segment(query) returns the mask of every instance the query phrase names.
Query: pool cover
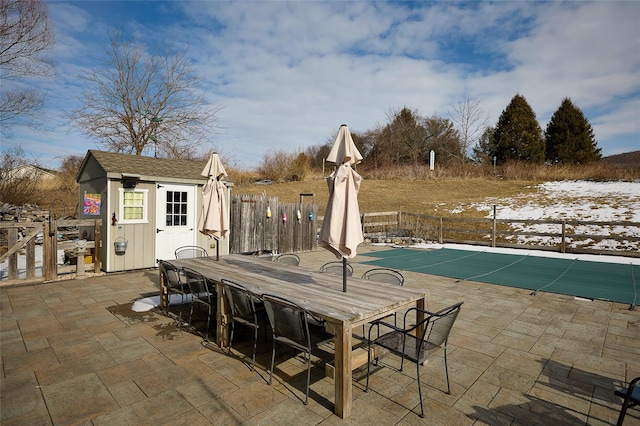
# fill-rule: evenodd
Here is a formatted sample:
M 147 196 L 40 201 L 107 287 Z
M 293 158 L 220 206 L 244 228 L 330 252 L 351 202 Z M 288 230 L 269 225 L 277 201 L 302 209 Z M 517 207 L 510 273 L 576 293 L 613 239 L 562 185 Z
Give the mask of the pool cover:
M 508 286 L 532 290 L 562 294 L 591 299 L 598 299 L 630 304 L 634 308 L 637 300 L 637 287 L 640 282 L 640 266 L 632 264 L 600 262 L 576 259 L 570 259 L 513 254 L 509 254 L 462 250 L 444 248 L 433 250 L 400 248 L 362 254 L 377 258 L 363 264 L 448 277 L 453 278 Z

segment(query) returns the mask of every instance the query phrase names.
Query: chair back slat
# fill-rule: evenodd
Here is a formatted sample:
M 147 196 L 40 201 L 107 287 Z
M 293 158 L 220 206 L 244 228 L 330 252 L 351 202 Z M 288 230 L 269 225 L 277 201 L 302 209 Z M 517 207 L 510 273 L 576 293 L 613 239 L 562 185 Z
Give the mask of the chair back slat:
M 404 282 L 404 276 L 399 272 L 395 270 L 386 268 L 375 268 L 367 271 L 363 274 L 361 278 L 381 283 L 391 284 L 401 286 L 403 286 Z
M 282 254 L 274 258 L 274 261 L 280 263 L 286 264 L 294 266 L 299 266 L 300 262 L 300 258 L 296 254 L 290 253 L 285 253 L 287 254 Z
M 183 246 L 175 250 L 175 255 L 176 259 L 181 259 L 199 257 L 207 257 L 208 255 L 207 251 L 203 248 L 198 246 Z
M 320 267 L 320 272 L 333 273 L 331 274 L 341 275 L 343 274 L 344 266 L 342 261 L 333 261 L 325 264 Z M 348 277 L 353 275 L 353 269 L 352 264 L 346 263 L 346 269 Z

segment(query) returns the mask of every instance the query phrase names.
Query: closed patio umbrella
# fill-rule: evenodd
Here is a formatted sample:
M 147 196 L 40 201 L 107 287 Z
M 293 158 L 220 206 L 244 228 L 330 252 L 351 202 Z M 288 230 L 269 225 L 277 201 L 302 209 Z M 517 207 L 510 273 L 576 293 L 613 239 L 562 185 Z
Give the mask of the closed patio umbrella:
M 328 176 L 327 181 L 329 189 L 329 196 L 321 230 L 319 236 L 320 245 L 343 260 L 343 291 L 347 292 L 347 279 L 346 264 L 347 258 L 355 258 L 357 246 L 364 241 L 357 198 L 362 178 L 352 167 L 360 162 L 363 157 L 355 146 L 347 125 L 342 125 L 339 130 L 338 135 L 326 161 L 336 164 L 335 170 Z
M 217 153 L 213 153 L 209 159 L 201 174 L 209 179 L 203 188 L 203 202 L 201 214 L 199 219 L 198 228 L 200 232 L 208 236 L 216 239 L 216 259 L 219 260 L 219 242 L 220 238 L 225 238 L 229 230 L 227 207 L 226 187 L 221 179 L 227 175 L 223 166 Z

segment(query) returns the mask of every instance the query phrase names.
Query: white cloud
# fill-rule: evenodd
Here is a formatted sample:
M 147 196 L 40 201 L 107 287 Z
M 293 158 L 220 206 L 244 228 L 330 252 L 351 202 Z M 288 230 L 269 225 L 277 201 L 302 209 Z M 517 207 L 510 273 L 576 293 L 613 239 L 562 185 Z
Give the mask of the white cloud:
M 118 11 L 117 19 L 109 13 L 112 3 L 56 2 L 49 4 L 61 40 L 58 48 L 60 81 L 48 85 L 55 100 L 54 112 L 73 104 L 81 86 L 77 78 L 80 67 L 95 63 L 108 43 L 108 30 L 118 28 L 132 32 L 148 43 L 169 40 L 181 48 L 190 45 L 189 56 L 208 84 L 206 96 L 211 103 L 223 107 L 219 114 L 220 131 L 212 139 L 222 152 L 253 168 L 268 149 L 300 149 L 327 141 L 343 122 L 355 131 L 364 131 L 386 122 L 386 112 L 406 105 L 422 114 L 446 116 L 456 102 L 466 94 L 479 100 L 494 124 L 515 93 L 524 94 L 543 126 L 567 95 L 590 119 L 605 155 L 630 145 L 634 135 L 640 150 L 640 77 L 640 29 L 640 2 L 477 2 L 389 3 L 359 2 L 222 2 L 214 1 L 156 2 L 113 5 Z M 94 146 L 75 134 L 67 141 L 81 152 Z M 63 123 L 55 131 L 65 132 Z M 54 134 L 50 140 L 63 139 Z

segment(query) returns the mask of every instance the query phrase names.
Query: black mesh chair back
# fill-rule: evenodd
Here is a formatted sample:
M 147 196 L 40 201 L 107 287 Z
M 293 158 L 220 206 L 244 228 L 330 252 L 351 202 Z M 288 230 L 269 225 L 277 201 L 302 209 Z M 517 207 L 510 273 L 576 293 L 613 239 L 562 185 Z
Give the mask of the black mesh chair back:
M 311 353 L 314 348 L 334 337 L 325 331 L 322 320 L 315 317 L 305 309 L 292 301 L 273 295 L 263 295 L 263 301 L 272 330 L 273 336 L 273 345 L 269 384 L 271 384 L 275 362 L 276 343 L 284 344 L 304 352 L 307 364 L 307 380 L 304 404 L 308 404 L 311 364 Z M 315 320 L 310 324 L 309 318 Z
M 403 286 L 404 282 L 404 276 L 399 272 L 395 270 L 386 268 L 376 268 L 366 271 L 360 278 L 377 282 L 396 285 Z
M 333 273 L 331 274 L 342 275 L 343 273 L 343 261 L 333 261 L 323 264 L 320 269 L 320 272 Z M 347 276 L 353 276 L 353 269 L 352 265 L 347 262 L 346 264 Z
M 283 254 L 276 256 L 273 260 L 276 262 L 295 266 L 299 266 L 300 262 L 300 258 L 296 254 L 290 253 L 285 253 L 287 254 Z
M 207 257 L 208 255 L 207 251 L 203 248 L 198 246 L 183 246 L 175 250 L 175 255 L 176 259 L 181 259 L 199 257 Z
M 205 341 L 209 341 L 209 330 L 211 326 L 211 319 L 216 307 L 216 295 L 214 286 L 202 275 L 198 272 L 185 266 L 182 270 L 189 289 L 189 294 L 191 306 L 189 319 L 189 323 L 195 327 L 194 314 L 194 308 L 197 308 L 198 310 L 205 309 L 207 313 L 207 317 L 205 327 Z
M 170 315 L 170 306 L 179 306 L 179 311 L 177 323 L 179 326 L 182 321 L 182 309 L 186 302 L 185 298 L 189 291 L 188 285 L 183 279 L 181 269 L 177 268 L 169 262 L 160 260 L 158 262 L 160 273 L 163 278 L 165 283 L 166 305 L 164 309 L 165 314 Z
M 236 322 L 254 330 L 254 339 L 251 369 L 254 370 L 257 346 L 258 332 L 262 322 L 261 320 L 264 316 L 259 314 L 264 311 L 262 301 L 254 294 L 241 284 L 231 281 L 223 279 L 222 283 L 225 296 L 230 308 L 232 317 L 230 334 L 228 348 L 228 353 L 231 354 L 231 349 L 233 342 L 235 327 Z
M 401 357 L 400 370 L 402 371 L 405 360 L 415 363 L 416 369 L 421 411 L 420 417 L 424 417 L 424 412 L 420 380 L 420 365 L 426 362 L 428 358 L 438 352 L 443 351 L 447 384 L 447 393 L 450 394 L 450 386 L 447 361 L 447 341 L 453 325 L 459 314 L 463 301 L 434 313 L 414 307 L 407 310 L 404 316 L 403 327 L 381 321 L 372 324 L 369 331 L 369 361 L 367 369 L 367 381 L 365 391 L 368 391 L 371 359 L 372 345 L 378 345 Z M 383 327 L 391 330 L 374 339 L 370 338 L 373 327 Z M 413 317 L 418 313 L 424 314 L 424 319 L 418 322 Z M 420 329 L 424 330 L 419 336 L 416 332 Z

